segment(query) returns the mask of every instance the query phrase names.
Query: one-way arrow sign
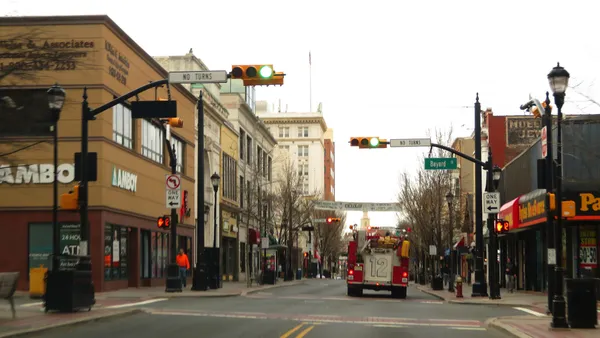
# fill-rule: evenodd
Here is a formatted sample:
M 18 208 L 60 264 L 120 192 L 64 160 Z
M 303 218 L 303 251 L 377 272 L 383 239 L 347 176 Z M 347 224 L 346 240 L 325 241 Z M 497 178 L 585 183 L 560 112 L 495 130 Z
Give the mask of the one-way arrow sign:
M 483 208 L 488 211 L 488 213 L 496 214 L 499 212 L 500 206 L 500 193 L 498 192 L 488 192 L 483 194 Z

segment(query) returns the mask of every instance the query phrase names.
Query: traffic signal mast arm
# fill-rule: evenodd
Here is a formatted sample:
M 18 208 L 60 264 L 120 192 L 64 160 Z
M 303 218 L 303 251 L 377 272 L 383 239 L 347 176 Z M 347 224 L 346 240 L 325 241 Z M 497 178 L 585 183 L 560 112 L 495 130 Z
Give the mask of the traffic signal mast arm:
M 430 149 L 430 154 L 433 147 L 434 147 L 445 150 L 455 155 L 459 156 L 476 164 L 480 165 L 486 169 L 492 170 L 493 168 L 493 164 L 491 163 L 481 161 L 474 158 L 470 156 L 458 151 L 454 149 L 443 145 L 432 143 L 431 142 Z

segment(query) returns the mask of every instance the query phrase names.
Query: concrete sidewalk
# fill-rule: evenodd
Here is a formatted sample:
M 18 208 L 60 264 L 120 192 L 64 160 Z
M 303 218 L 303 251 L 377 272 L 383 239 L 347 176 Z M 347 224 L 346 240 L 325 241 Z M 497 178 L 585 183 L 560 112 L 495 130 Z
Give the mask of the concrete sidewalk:
M 493 318 L 486 322 L 486 326 L 501 331 L 504 335 L 522 338 L 552 337 L 561 338 L 585 338 L 600 337 L 600 329 L 554 329 L 550 328 L 551 317 L 519 316 L 515 317 L 509 317 Z
M 136 307 L 150 302 L 154 299 L 187 297 L 192 298 L 215 297 L 226 297 L 241 296 L 269 289 L 304 284 L 311 280 L 295 280 L 287 282 L 279 281 L 274 285 L 254 285 L 249 288 L 245 282 L 224 282 L 222 289 L 203 291 L 191 291 L 189 287 L 181 293 L 166 293 L 164 287 L 135 288 L 99 293 L 95 294 L 96 302 L 91 311 L 84 311 L 72 313 L 44 313 L 42 299 L 30 299 L 29 294 L 25 292 L 18 292 L 15 296 L 17 318 L 13 320 L 8 301 L 0 302 L 0 338 L 13 337 L 56 328 L 115 317 L 141 313 L 142 309 Z

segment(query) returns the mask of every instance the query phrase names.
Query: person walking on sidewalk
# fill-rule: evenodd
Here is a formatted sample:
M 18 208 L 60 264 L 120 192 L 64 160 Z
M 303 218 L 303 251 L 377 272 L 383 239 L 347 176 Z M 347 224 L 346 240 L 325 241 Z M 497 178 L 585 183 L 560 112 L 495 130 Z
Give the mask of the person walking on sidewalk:
M 190 265 L 188 257 L 185 253 L 183 248 L 180 248 L 179 253 L 176 257 L 176 262 L 179 267 L 179 276 L 181 280 L 182 286 L 184 288 L 186 288 L 187 272 L 190 269 Z
M 504 273 L 506 274 L 507 288 L 510 293 L 514 292 L 515 281 L 516 277 L 516 269 L 510 258 L 507 258 L 506 272 Z

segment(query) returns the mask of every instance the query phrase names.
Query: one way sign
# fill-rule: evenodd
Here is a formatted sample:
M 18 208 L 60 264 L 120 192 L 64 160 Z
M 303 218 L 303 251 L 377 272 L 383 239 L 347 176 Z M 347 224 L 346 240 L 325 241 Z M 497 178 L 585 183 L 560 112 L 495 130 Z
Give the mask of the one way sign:
M 488 192 L 483 194 L 483 206 L 484 212 L 493 214 L 497 214 L 499 212 L 500 208 L 500 193 L 498 192 Z

